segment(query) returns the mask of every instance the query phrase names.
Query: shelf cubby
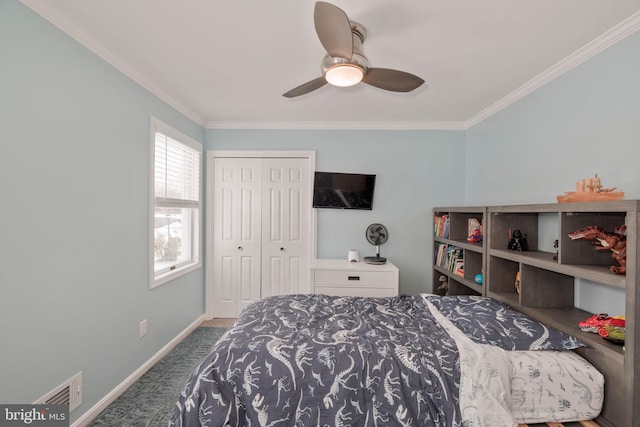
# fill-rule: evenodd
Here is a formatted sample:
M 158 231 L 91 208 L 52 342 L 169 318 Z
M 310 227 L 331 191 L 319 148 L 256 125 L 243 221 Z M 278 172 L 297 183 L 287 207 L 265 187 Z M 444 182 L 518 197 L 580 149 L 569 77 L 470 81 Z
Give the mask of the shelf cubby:
M 469 207 L 465 208 L 440 208 L 434 209 L 434 261 L 433 292 L 443 294 L 437 291 L 439 280 L 442 275 L 446 276 L 449 286 L 447 295 L 459 295 L 463 294 L 484 295 L 484 286 L 475 282 L 475 275 L 484 273 L 485 253 L 485 246 L 484 241 L 478 242 L 469 242 L 469 221 L 475 219 L 484 227 L 486 208 Z M 440 245 L 444 245 L 461 250 L 464 263 L 464 275 L 461 276 L 437 263 L 437 252 Z M 447 217 L 447 225 L 444 233 L 437 234 L 436 218 Z

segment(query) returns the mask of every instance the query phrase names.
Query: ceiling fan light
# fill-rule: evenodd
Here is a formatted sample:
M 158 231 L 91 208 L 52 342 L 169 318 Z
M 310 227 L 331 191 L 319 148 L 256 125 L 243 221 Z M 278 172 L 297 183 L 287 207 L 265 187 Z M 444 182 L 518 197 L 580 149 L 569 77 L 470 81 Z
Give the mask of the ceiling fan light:
M 346 64 L 339 64 L 327 69 L 325 73 L 325 78 L 327 82 L 335 86 L 344 87 L 352 86 L 362 81 L 364 74 L 363 69 L 357 66 Z

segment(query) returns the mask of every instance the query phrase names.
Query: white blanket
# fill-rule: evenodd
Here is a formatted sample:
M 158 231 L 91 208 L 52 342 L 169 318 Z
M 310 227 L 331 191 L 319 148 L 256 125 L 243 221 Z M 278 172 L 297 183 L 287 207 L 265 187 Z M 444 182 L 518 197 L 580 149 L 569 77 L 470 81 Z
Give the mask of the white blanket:
M 512 427 L 518 424 L 511 415 L 510 364 L 506 351 L 499 347 L 475 343 L 456 327 L 426 299 L 424 300 L 433 315 L 454 339 L 459 350 L 460 358 L 460 379 L 459 402 L 463 425 L 471 425 L 475 427 Z

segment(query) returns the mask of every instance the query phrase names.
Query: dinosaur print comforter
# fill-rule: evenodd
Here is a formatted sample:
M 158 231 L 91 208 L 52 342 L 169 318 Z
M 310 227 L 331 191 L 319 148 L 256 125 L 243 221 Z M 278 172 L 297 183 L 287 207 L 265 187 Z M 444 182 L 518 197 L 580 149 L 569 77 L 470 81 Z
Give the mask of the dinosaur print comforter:
M 462 363 L 455 335 L 465 335 L 446 317 L 453 318 L 455 310 L 449 307 L 442 313 L 436 308 L 437 296 L 403 296 L 387 298 L 338 297 L 322 295 L 290 295 L 265 298 L 246 308 L 236 322 L 215 345 L 210 353 L 192 375 L 177 402 L 169 426 L 262 426 L 448 426 L 483 425 L 477 420 L 500 420 L 500 425 L 516 425 L 502 404 L 508 391 L 508 372 L 504 371 L 495 355 L 471 354 L 478 347 L 493 347 L 473 344 L 462 338 Z M 476 368 L 489 359 L 497 364 L 489 369 L 480 369 L 478 382 L 491 376 L 496 389 L 479 392 L 463 370 L 469 369 L 469 360 L 475 361 Z M 487 417 L 467 408 L 483 408 L 483 402 L 474 399 L 485 399 L 492 413 Z M 459 403 L 461 378 L 467 386 L 463 411 Z M 467 315 L 473 304 L 467 304 L 464 311 Z

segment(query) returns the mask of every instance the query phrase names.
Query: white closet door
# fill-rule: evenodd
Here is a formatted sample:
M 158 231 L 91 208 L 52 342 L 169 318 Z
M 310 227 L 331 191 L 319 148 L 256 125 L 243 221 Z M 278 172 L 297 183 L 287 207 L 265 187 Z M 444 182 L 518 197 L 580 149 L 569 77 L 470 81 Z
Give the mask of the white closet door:
M 307 159 L 285 158 L 263 159 L 262 170 L 262 208 L 263 212 L 262 235 L 262 297 L 296 293 L 308 293 L 310 289 L 309 261 L 310 257 L 310 211 L 311 201 L 308 178 L 309 174 L 309 163 Z
M 214 168 L 214 210 L 207 215 L 214 222 L 213 233 L 213 258 L 213 292 L 215 300 L 213 307 L 215 317 L 229 318 L 237 316 L 242 309 L 252 302 L 261 298 L 261 159 L 233 158 L 216 158 Z

